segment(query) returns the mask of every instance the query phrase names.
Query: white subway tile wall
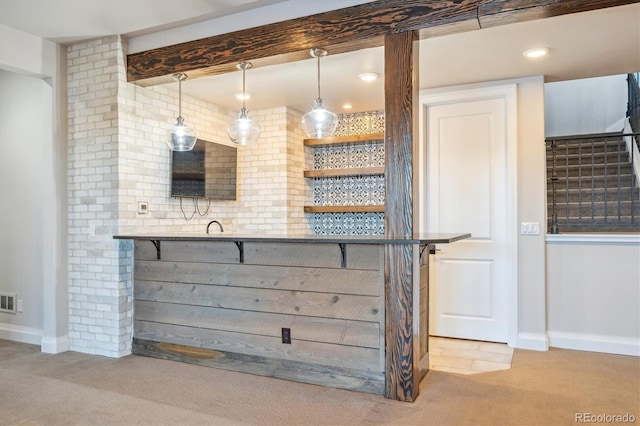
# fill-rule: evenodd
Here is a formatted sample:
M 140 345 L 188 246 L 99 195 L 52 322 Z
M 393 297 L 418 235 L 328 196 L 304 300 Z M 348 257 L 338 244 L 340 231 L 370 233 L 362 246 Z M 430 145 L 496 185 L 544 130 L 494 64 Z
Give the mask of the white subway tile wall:
M 113 36 L 68 46 L 68 113 L 69 135 L 68 153 L 69 237 L 69 300 L 70 344 L 72 350 L 114 357 L 123 356 L 131 352 L 132 318 L 132 246 L 130 242 L 113 240 L 114 234 L 204 232 L 209 221 L 215 219 L 222 223 L 226 232 L 268 234 L 311 232 L 311 216 L 303 214 L 303 206 L 312 202 L 311 183 L 304 179 L 302 170 L 311 167 L 312 160 L 301 143 L 304 136 L 300 127 L 301 113 L 284 107 L 251 112 L 252 118 L 261 124 L 262 132 L 258 144 L 238 149 L 238 192 L 236 201 L 211 201 L 207 215 L 208 202 L 200 199 L 195 216 L 193 199 L 184 200 L 182 213 L 179 199 L 170 198 L 170 152 L 165 142 L 168 130 L 175 122 L 178 112 L 177 92 L 163 87 L 142 87 L 126 82 L 125 63 L 126 47 L 120 37 Z M 183 97 L 182 113 L 187 125 L 197 130 L 199 138 L 230 145 L 225 127 L 237 114 L 196 98 Z M 138 201 L 148 202 L 148 212 L 143 215 L 138 213 Z
M 132 245 L 130 241 L 113 240 L 113 235 L 135 233 L 204 233 L 208 222 L 214 218 L 223 224 L 225 232 L 265 234 L 306 233 L 318 230 L 313 215 L 303 213 L 303 206 L 313 204 L 313 180 L 303 178 L 303 170 L 313 168 L 313 151 L 301 144 L 305 136 L 300 125 L 302 113 L 283 107 L 251 112 L 251 117 L 261 125 L 262 133 L 256 145 L 238 148 L 238 174 L 237 197 L 236 201 L 204 200 L 180 200 L 170 197 L 170 152 L 166 144 L 167 131 L 175 123 L 178 112 L 177 86 L 143 87 L 127 82 L 125 64 L 126 42 L 118 36 L 112 36 L 68 46 L 68 140 L 69 254 L 69 335 L 71 350 L 113 357 L 128 355 L 131 350 L 132 326 Z M 237 113 L 195 98 L 182 96 L 182 114 L 187 125 L 195 129 L 201 139 L 231 145 L 225 129 Z M 362 117 L 348 116 L 342 131 L 362 127 Z M 377 129 L 384 118 L 379 113 L 368 116 L 367 127 Z M 142 201 L 149 203 L 146 214 L 138 213 L 138 204 Z M 381 216 L 376 216 L 372 222 L 380 224 Z

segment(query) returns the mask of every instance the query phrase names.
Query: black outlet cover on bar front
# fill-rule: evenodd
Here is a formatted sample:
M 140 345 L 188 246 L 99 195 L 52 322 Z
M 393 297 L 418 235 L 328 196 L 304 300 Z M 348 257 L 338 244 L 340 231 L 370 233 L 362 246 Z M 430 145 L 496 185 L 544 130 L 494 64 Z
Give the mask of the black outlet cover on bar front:
M 282 328 L 282 343 L 287 344 L 291 344 L 291 332 L 290 328 Z

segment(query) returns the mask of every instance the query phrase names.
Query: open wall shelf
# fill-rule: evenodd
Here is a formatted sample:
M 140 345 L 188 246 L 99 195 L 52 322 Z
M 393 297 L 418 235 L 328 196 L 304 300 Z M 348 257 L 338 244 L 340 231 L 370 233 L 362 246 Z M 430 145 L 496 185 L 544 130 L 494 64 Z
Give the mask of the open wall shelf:
M 343 136 L 339 136 L 327 138 L 312 138 L 304 139 L 304 146 L 320 146 L 337 144 L 348 143 L 354 143 L 372 140 L 379 140 L 384 139 L 384 133 L 371 133 L 367 134 L 351 135 Z
M 383 213 L 385 209 L 383 205 L 344 205 L 340 206 L 304 206 L 304 212 L 309 213 L 332 213 L 353 212 L 357 213 L 366 212 Z
M 342 177 L 346 178 L 356 176 L 369 176 L 384 175 L 385 171 L 385 166 L 379 165 L 363 164 L 364 167 L 332 168 L 317 169 L 304 171 L 304 178 L 323 178 Z M 321 149 L 321 147 L 343 144 L 365 144 L 372 141 L 378 142 L 384 139 L 384 133 L 369 133 L 365 134 L 351 135 L 317 139 L 304 139 L 304 145 L 309 147 Z M 378 204 L 369 204 L 365 205 L 317 205 L 304 207 L 304 212 L 311 213 L 384 213 L 384 205 Z
M 312 170 L 308 170 L 304 171 L 304 177 L 308 178 L 321 177 L 353 176 L 366 175 L 373 175 L 384 174 L 384 167 L 365 167 L 361 168 L 355 168 L 333 169 Z

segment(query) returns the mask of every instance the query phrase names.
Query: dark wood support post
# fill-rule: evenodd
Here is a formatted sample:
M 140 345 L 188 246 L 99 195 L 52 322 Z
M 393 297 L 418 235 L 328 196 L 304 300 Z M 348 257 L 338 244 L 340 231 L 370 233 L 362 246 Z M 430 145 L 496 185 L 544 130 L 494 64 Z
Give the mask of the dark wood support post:
M 412 238 L 414 225 L 414 190 L 413 180 L 415 132 L 415 109 L 417 104 L 418 49 L 416 32 L 410 31 L 386 36 L 385 41 L 385 174 L 386 193 L 385 214 L 385 231 L 387 236 L 401 238 Z M 413 402 L 419 393 L 419 339 L 414 330 L 413 300 L 416 266 L 419 261 L 419 249 L 410 245 L 390 245 L 385 247 L 385 300 L 386 322 L 386 369 L 385 398 Z

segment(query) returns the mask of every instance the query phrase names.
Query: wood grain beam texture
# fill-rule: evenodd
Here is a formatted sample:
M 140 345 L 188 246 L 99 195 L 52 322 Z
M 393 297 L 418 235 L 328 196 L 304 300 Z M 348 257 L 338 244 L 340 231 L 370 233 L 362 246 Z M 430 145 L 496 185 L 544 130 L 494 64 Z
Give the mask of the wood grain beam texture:
M 413 234 L 413 184 L 414 120 L 417 103 L 418 48 L 416 31 L 385 36 L 385 184 L 386 188 L 385 215 L 385 236 L 397 238 L 411 238 Z M 415 251 L 412 245 L 386 245 L 385 250 L 385 315 L 386 333 L 385 398 L 413 402 L 419 393 L 419 356 L 418 339 L 414 339 L 413 298 Z
M 382 46 L 385 35 L 418 30 L 421 38 L 438 36 L 543 18 L 634 3 L 639 0 L 495 0 L 491 1 L 475 0 L 379 0 L 373 2 L 314 15 L 243 30 L 127 55 L 127 80 L 145 86 L 173 81 L 171 75 L 177 72 L 188 72 L 191 78 L 236 71 L 235 65 L 241 61 L 251 60 L 255 67 L 308 59 L 308 50 L 312 47 L 323 47 L 335 54 L 371 47 Z
M 258 27 L 128 55 L 128 81 L 154 79 L 149 82 L 141 82 L 142 85 L 157 84 L 157 77 L 168 76 L 176 72 L 189 72 L 190 77 L 202 74 L 212 75 L 236 70 L 234 65 L 243 60 L 251 60 L 254 67 L 294 61 L 309 58 L 308 50 L 313 47 L 328 48 L 332 55 L 382 45 L 385 34 L 452 24 L 459 21 L 476 19 L 476 0 L 439 0 L 435 1 L 413 0 L 380 0 L 374 2 Z
M 590 11 L 604 8 L 636 3 L 640 2 L 639 0 L 548 0 L 544 1 L 536 0 L 495 0 L 493 1 L 481 2 L 478 6 L 478 19 L 481 28 L 486 28 L 533 20 L 546 18 L 568 14 Z
M 380 0 L 374 2 L 234 32 L 222 35 L 133 54 L 127 56 L 127 75 L 129 82 L 170 75 L 175 72 L 203 73 L 211 75 L 235 70 L 235 64 L 244 60 L 251 60 L 255 67 L 309 58 L 308 50 L 313 47 L 327 48 L 333 54 L 382 45 L 384 35 L 422 28 L 435 27 L 465 20 L 476 20 L 476 0 L 446 0 L 430 1 Z

